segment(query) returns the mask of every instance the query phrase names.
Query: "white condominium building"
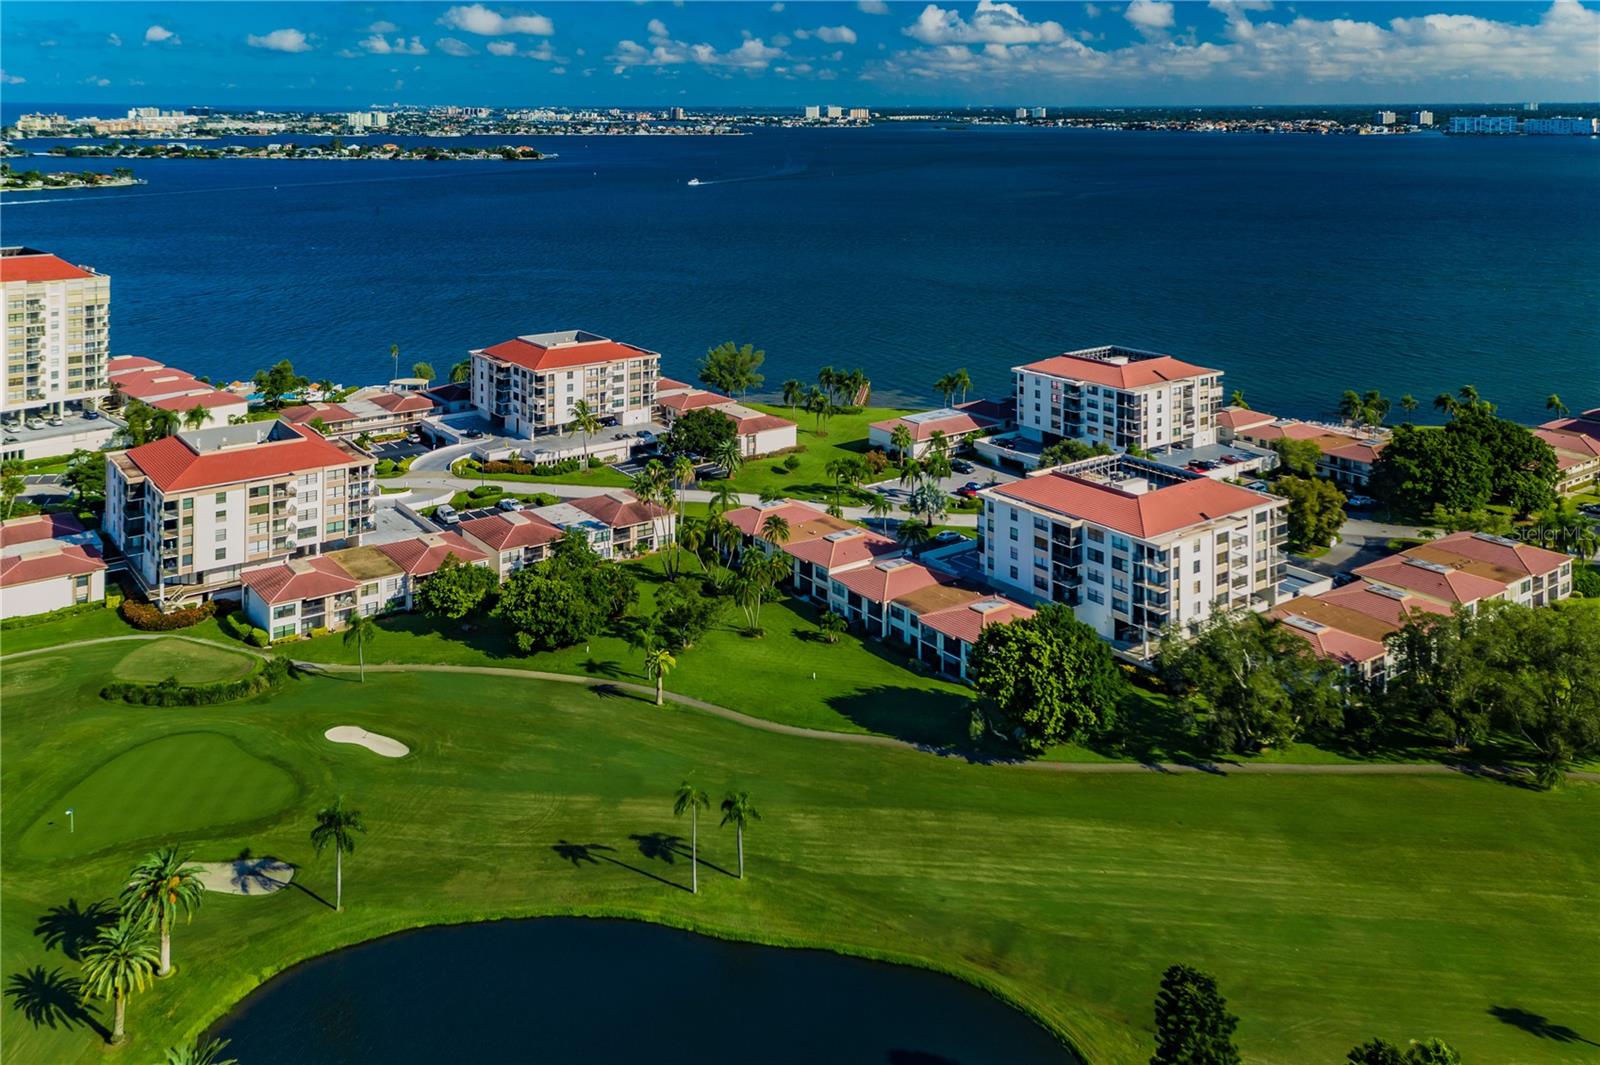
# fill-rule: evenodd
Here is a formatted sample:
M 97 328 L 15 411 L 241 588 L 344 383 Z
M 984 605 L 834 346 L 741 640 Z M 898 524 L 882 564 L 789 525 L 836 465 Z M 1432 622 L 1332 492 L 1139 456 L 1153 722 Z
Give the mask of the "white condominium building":
M 1168 625 L 1191 629 L 1217 611 L 1272 606 L 1283 565 L 1284 500 L 1146 460 L 1112 454 L 1089 459 L 981 491 L 984 507 L 980 536 L 984 575 L 996 586 L 1038 600 L 1071 604 L 1077 617 L 1112 642 L 1130 645 L 1156 638 Z
M 374 459 L 352 446 L 323 438 L 313 430 L 276 420 L 186 432 L 107 456 L 106 508 L 101 532 L 127 555 L 129 571 L 153 600 L 163 603 L 201 598 L 238 588 L 245 569 L 358 544 L 369 523 L 378 490 L 372 478 Z
M 484 349 L 471 351 L 471 388 L 473 405 L 489 416 L 507 435 L 529 437 L 544 434 L 571 432 L 577 403 L 584 400 L 595 416 L 620 426 L 649 423 L 655 403 L 660 354 L 580 330 L 521 336 Z
M 75 266 L 51 254 L 25 247 L 0 247 L 0 280 L 3 284 L 6 318 L 4 391 L 0 395 L 0 415 L 61 414 L 69 404 L 81 409 L 94 409 L 109 392 L 107 369 L 109 346 L 110 278 L 85 267 Z
M 1076 351 L 1013 368 L 1016 377 L 1017 421 L 1024 438 L 1051 443 L 1064 438 L 1103 443 L 1120 451 L 1136 446 L 1148 451 L 1192 448 L 1216 443 L 1216 415 L 1222 404 L 1221 371 L 1189 364 L 1167 355 L 1112 346 Z

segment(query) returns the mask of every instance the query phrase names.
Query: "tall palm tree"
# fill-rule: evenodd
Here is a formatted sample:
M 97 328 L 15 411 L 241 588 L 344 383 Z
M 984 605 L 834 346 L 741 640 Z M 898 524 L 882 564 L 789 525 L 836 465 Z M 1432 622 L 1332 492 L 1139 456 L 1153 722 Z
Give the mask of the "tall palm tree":
M 197 1042 L 178 1047 L 169 1048 L 163 1065 L 238 1065 L 237 1059 L 230 1058 L 224 1059 L 220 1056 L 231 1040 L 214 1039 L 204 1043 Z
M 928 542 L 932 537 L 932 530 L 928 523 L 913 518 L 900 523 L 896 530 L 896 539 L 909 546 L 917 546 Z
M 1338 413 L 1342 420 L 1354 424 L 1359 424 L 1363 414 L 1363 404 L 1361 395 L 1357 391 L 1347 389 L 1341 396 L 1338 406 Z
M 687 811 L 691 818 L 691 849 L 692 893 L 698 894 L 697 821 L 698 809 L 709 808 L 709 796 L 687 779 L 679 785 L 674 797 L 673 809 L 674 815 L 680 817 Z
M 210 416 L 209 411 L 204 405 L 197 404 L 184 413 L 182 420 L 183 425 L 186 429 L 195 430 L 204 427 Z
M 1461 387 L 1458 391 L 1458 393 L 1464 406 L 1471 407 L 1477 405 L 1480 400 L 1480 394 L 1476 387 L 1469 384 Z
M 738 491 L 729 480 L 723 480 L 716 483 L 711 490 L 712 496 L 710 506 L 713 513 L 722 513 L 739 505 Z
M 157 438 L 170 437 L 177 433 L 181 425 L 181 418 L 176 411 L 158 408 L 151 413 L 150 420 L 150 427 L 152 435 Z
M 1562 400 L 1559 394 L 1552 393 L 1546 398 L 1545 405 L 1547 410 L 1553 413 L 1558 417 L 1565 417 L 1569 412 L 1569 410 Z
M 1391 408 L 1391 401 L 1382 395 L 1381 391 L 1375 389 L 1364 392 L 1361 402 L 1362 423 L 1366 425 L 1380 426 Z
M 790 523 L 782 515 L 774 514 L 766 517 L 761 528 L 762 538 L 775 546 L 781 546 L 789 542 L 791 535 Z
M 797 407 L 805 398 L 805 385 L 797 379 L 789 379 L 783 382 L 781 389 L 782 402 L 791 409 L 791 419 L 794 415 Z
M 1398 402 L 1400 407 L 1409 415 L 1419 408 L 1419 402 L 1415 397 L 1408 393 L 1401 396 Z
M 868 504 L 868 509 L 872 516 L 880 519 L 884 528 L 887 528 L 887 519 L 894 511 L 894 504 L 885 492 L 874 492 Z
M 1229 405 L 1235 407 L 1248 410 L 1249 406 L 1241 389 L 1234 388 L 1230 396 Z
M 934 389 L 942 396 L 942 405 L 948 407 L 951 402 L 951 398 L 958 387 L 953 374 L 946 373 L 934 381 Z
M 830 364 L 819 369 L 817 376 L 817 385 L 826 399 L 829 406 L 833 405 L 835 401 L 835 394 L 839 384 L 840 376 Z
M 189 921 L 202 903 L 205 889 L 199 877 L 200 868 L 190 864 L 191 855 L 180 855 L 176 846 L 167 846 L 149 854 L 134 867 L 129 881 L 122 892 L 122 907 L 125 914 L 154 926 L 160 939 L 158 976 L 165 977 L 171 975 L 171 928 L 180 913 Z
M 760 820 L 761 815 L 754 805 L 748 792 L 742 791 L 737 792 L 729 791 L 721 803 L 722 817 L 720 825 L 725 826 L 731 823 L 736 827 L 738 854 L 738 876 L 741 881 L 744 877 L 744 860 L 743 833 L 747 825 Z
M 351 616 L 343 635 L 343 644 L 347 647 L 353 644 L 357 647 L 361 682 L 364 683 L 364 646 L 377 637 L 378 628 L 373 617 L 357 612 Z
M 397 343 L 392 343 L 390 352 L 393 363 L 392 379 L 399 379 L 398 369 L 399 347 Z
M 100 997 L 114 1002 L 114 1022 L 109 1042 L 115 1046 L 125 1040 L 125 1015 L 128 997 L 148 987 L 158 960 L 157 948 L 150 935 L 148 924 L 123 916 L 115 925 L 102 929 L 97 938 L 83 950 L 83 997 Z
M 903 422 L 899 422 L 890 434 L 890 443 L 895 452 L 897 457 L 903 460 L 910 457 L 914 444 L 914 437 L 909 427 Z
M 966 402 L 968 392 L 972 386 L 972 380 L 968 372 L 965 368 L 960 368 L 953 374 L 953 382 L 959 390 L 961 394 L 961 402 Z
M 573 407 L 573 416 L 571 424 L 582 434 L 584 456 L 586 460 L 589 454 L 588 441 L 590 434 L 599 430 L 601 426 L 599 419 L 586 401 L 580 398 Z
M 676 660 L 668 647 L 662 645 L 646 648 L 644 659 L 646 674 L 656 682 L 656 706 L 660 707 L 664 705 L 664 678 L 676 665 Z
M 726 478 L 732 478 L 743 465 L 744 457 L 739 437 L 733 436 L 717 443 L 708 457 L 724 469 Z
M 316 812 L 316 824 L 311 833 L 311 839 L 316 853 L 319 857 L 327 847 L 333 846 L 336 857 L 336 912 L 342 912 L 342 856 L 355 850 L 355 833 L 365 834 L 366 830 L 360 811 L 345 809 L 342 796 L 337 796 L 333 805 Z
M 858 367 L 845 375 L 840 383 L 849 404 L 864 404 L 870 390 L 870 383 L 863 370 Z
M 1452 417 L 1462 406 L 1455 396 L 1448 392 L 1441 392 L 1433 400 L 1433 408 Z
M 325 378 L 318 381 L 316 386 L 323 400 L 328 401 L 338 390 L 337 385 L 330 379 Z
M 701 561 L 702 571 L 705 567 L 702 555 L 706 542 L 706 528 L 704 523 L 697 519 L 686 517 L 678 523 L 676 541 L 679 546 Z
M 902 462 L 899 468 L 898 482 L 903 488 L 913 483 L 921 476 L 922 468 L 920 463 L 914 459 L 909 459 Z

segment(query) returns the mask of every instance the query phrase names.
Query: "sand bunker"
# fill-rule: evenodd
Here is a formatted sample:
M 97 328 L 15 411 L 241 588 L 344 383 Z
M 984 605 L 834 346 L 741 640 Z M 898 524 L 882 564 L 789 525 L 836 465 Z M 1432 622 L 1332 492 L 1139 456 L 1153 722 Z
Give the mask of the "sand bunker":
M 346 743 L 360 745 L 383 757 L 396 758 L 403 757 L 409 753 L 409 748 L 398 740 L 370 732 L 355 726 L 337 726 L 327 730 L 324 736 L 327 740 L 338 743 Z
M 239 895 L 267 895 L 287 887 L 294 874 L 294 866 L 273 858 L 250 858 L 230 861 L 205 862 L 195 863 L 200 870 L 199 877 L 206 890 Z

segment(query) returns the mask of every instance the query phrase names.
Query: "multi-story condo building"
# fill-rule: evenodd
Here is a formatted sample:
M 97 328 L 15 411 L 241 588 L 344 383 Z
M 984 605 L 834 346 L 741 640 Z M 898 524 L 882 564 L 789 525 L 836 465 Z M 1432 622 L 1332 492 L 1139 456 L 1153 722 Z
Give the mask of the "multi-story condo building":
M 109 391 L 107 372 L 109 344 L 110 278 L 85 267 L 75 266 L 54 255 L 27 247 L 0 247 L 0 280 L 3 284 L 6 315 L 4 390 L 0 394 L 0 415 L 27 416 L 36 414 L 59 415 L 70 405 L 79 409 L 95 409 Z
M 580 330 L 521 336 L 487 348 L 470 352 L 472 402 L 512 437 L 570 433 L 578 401 L 583 400 L 597 417 L 621 425 L 649 423 L 654 406 L 660 354 Z
M 1076 351 L 1013 368 L 1016 378 L 1017 422 L 1024 439 L 1051 442 L 1064 438 L 1103 443 L 1120 451 L 1136 446 L 1150 452 L 1203 446 L 1216 443 L 1216 414 L 1221 406 L 1221 371 L 1189 364 L 1167 355 L 1112 346 Z
M 166 605 L 237 591 L 244 570 L 357 544 L 368 527 L 377 490 L 373 477 L 374 459 L 350 445 L 325 439 L 312 430 L 276 421 L 185 432 L 108 456 L 104 536 L 126 554 L 128 570 L 154 602 Z
M 1108 454 L 981 491 L 984 507 L 979 532 L 983 572 L 993 585 L 1033 600 L 1064 602 L 1106 639 L 1127 647 L 1155 639 L 1169 626 L 1192 630 L 1215 612 L 1273 606 L 1284 563 L 1281 547 L 1286 533 L 1284 500 L 1147 460 Z

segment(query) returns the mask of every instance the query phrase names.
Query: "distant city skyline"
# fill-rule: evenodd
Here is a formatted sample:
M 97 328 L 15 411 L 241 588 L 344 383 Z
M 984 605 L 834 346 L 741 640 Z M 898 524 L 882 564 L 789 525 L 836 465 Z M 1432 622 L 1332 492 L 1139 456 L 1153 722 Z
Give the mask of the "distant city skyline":
M 284 4 L 9 3 L 0 12 L 5 64 L 0 83 L 8 114 L 31 103 L 337 107 L 445 104 L 477 105 L 798 107 L 811 103 L 882 107 L 1290 105 L 1600 99 L 1600 10 L 1571 0 L 1546 4 L 1461 2 L 1273 4 L 1267 0 L 1133 0 L 1123 3 L 974 3 L 778 2 L 755 3 L 450 4 L 444 3 Z

